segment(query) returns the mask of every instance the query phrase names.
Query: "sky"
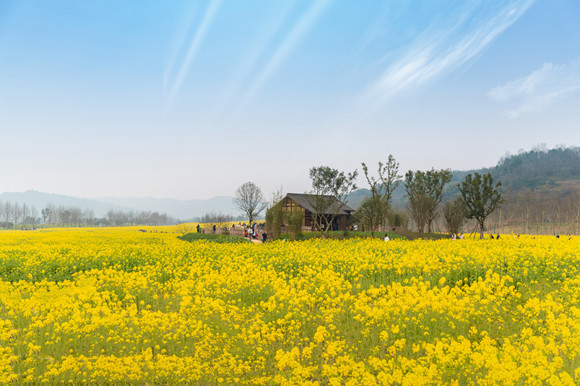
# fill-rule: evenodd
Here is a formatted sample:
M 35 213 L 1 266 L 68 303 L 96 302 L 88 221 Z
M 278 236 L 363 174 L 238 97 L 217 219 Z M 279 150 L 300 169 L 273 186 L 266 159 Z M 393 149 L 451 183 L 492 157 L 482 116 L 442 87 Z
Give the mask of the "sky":
M 362 161 L 371 167 L 392 154 L 400 164 L 400 171 L 448 168 L 460 170 L 494 166 L 503 155 L 542 144 L 580 146 L 580 4 L 579 0 L 355 1 L 331 0 L 292 1 L 178 0 L 164 2 L 143 0 L 0 0 L 0 193 L 33 190 L 89 198 L 108 196 L 198 199 L 231 195 L 245 182 L 253 181 L 267 196 L 281 188 L 285 192 L 304 192 L 310 190 L 309 168 L 324 165 L 348 172 L 361 168 Z M 358 186 L 367 187 L 362 177 Z

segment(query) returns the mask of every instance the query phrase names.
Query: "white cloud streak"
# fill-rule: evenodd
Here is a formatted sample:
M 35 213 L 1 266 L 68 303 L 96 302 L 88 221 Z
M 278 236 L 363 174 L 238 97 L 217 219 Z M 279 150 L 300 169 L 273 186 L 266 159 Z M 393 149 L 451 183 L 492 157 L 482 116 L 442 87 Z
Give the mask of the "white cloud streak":
M 480 8 L 486 6 L 486 2 L 469 8 L 464 14 L 457 18 L 457 22 L 449 26 L 442 26 L 434 25 L 423 33 L 413 42 L 400 59 L 388 66 L 379 78 L 374 81 L 367 91 L 365 99 L 370 100 L 371 104 L 378 105 L 382 104 L 390 98 L 406 89 L 423 84 L 450 70 L 455 69 L 467 63 L 483 50 L 496 38 L 517 20 L 532 5 L 535 0 L 512 0 L 492 14 L 480 15 Z
M 178 59 L 181 53 L 185 48 L 187 37 L 197 12 L 198 3 L 192 3 L 187 11 L 184 12 L 183 19 L 180 23 L 180 29 L 177 34 L 177 38 L 172 41 L 172 45 L 165 64 L 163 76 L 164 88 L 167 89 L 172 84 L 171 77 L 175 75 L 176 70 L 175 68 L 178 63 Z
M 174 99 L 179 91 L 186 75 L 189 71 L 196 54 L 200 47 L 220 5 L 220 0 L 212 0 L 209 5 L 199 26 L 194 36 L 189 45 L 187 53 L 182 63 L 167 97 L 165 109 L 166 113 L 170 109 Z
M 215 107 L 215 111 L 222 111 L 223 106 L 235 96 L 239 94 L 245 81 L 258 66 L 258 62 L 264 55 L 268 47 L 273 41 L 283 25 L 284 21 L 288 16 L 295 3 L 290 1 L 285 1 L 277 7 L 276 13 L 267 20 L 263 28 L 257 41 L 253 42 L 251 48 L 247 52 L 245 56 L 237 66 L 237 69 L 222 96 L 220 105 Z
M 258 77 L 249 88 L 242 99 L 238 110 L 242 109 L 243 105 L 256 94 L 273 75 L 296 45 L 305 35 L 320 15 L 326 8 L 331 0 L 319 0 L 314 2 L 308 10 L 294 26 L 281 44 L 270 58 L 267 63 L 261 71 Z
M 509 82 L 502 86 L 497 87 L 489 91 L 487 95 L 492 100 L 506 104 L 511 104 L 512 107 L 508 110 L 507 116 L 513 119 L 520 117 L 522 114 L 542 111 L 556 100 L 576 92 L 580 89 L 580 60 L 576 60 L 562 65 L 555 65 L 551 63 L 546 63 L 539 69 L 533 72 L 528 76 Z

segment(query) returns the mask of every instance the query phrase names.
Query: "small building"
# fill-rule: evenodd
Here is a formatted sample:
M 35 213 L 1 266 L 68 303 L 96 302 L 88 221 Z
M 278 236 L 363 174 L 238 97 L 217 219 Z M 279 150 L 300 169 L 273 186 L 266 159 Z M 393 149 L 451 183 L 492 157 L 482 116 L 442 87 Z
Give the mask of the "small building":
M 285 198 L 281 201 L 282 206 L 283 220 L 284 225 L 288 226 L 287 213 L 298 210 L 303 211 L 303 221 L 302 225 L 304 229 L 315 230 L 316 223 L 313 217 L 317 212 L 314 207 L 325 207 L 324 213 L 319 213 L 319 215 L 325 216 L 329 222 L 333 216 L 331 226 L 331 230 L 345 230 L 350 224 L 352 214 L 355 210 L 348 206 L 341 203 L 332 196 L 319 196 L 308 194 L 288 193 Z M 324 201 L 324 205 L 317 205 L 319 201 Z M 326 223 L 327 221 L 322 220 L 317 223 Z

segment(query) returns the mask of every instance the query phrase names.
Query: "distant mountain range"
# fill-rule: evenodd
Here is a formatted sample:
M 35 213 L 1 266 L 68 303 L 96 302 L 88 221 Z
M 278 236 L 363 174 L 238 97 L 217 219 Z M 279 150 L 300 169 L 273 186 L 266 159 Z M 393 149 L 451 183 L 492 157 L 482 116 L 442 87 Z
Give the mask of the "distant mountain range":
M 495 167 L 464 171 L 453 171 L 453 178 L 444 191 L 444 201 L 458 194 L 457 184 L 463 180 L 467 174 L 477 172 L 484 173 L 491 172 L 495 179 L 501 181 L 505 190 L 520 191 L 528 190 L 548 193 L 553 197 L 564 196 L 572 191 L 580 191 L 580 148 L 576 147 L 549 149 L 537 147 L 527 152 L 520 151 L 517 155 L 505 155 Z M 108 210 L 125 211 L 147 211 L 164 213 L 176 219 L 185 220 L 197 218 L 212 212 L 233 215 L 238 212 L 233 205 L 233 197 L 221 196 L 204 200 L 200 199 L 186 200 L 147 198 L 122 198 L 106 197 L 94 199 L 85 199 L 62 195 L 46 193 L 31 190 L 20 193 L 0 193 L 0 201 L 9 201 L 33 206 L 39 211 L 51 204 L 58 206 L 71 206 L 93 210 L 96 217 L 104 217 Z M 369 189 L 358 189 L 349 196 L 349 205 L 356 209 L 364 198 L 370 194 Z M 393 194 L 392 205 L 399 208 L 404 206 L 407 200 L 402 182 Z
M 0 194 L 0 201 L 9 201 L 34 207 L 39 211 L 51 204 L 57 206 L 79 207 L 83 209 L 91 209 L 97 217 L 104 217 L 108 210 L 123 211 L 147 211 L 164 213 L 174 218 L 184 220 L 196 218 L 212 212 L 227 214 L 233 214 L 237 213 L 233 205 L 233 197 L 222 196 L 204 200 L 200 199 L 187 200 L 145 198 L 120 198 L 108 197 L 92 199 L 86 199 L 29 190 L 25 192 L 8 192 Z

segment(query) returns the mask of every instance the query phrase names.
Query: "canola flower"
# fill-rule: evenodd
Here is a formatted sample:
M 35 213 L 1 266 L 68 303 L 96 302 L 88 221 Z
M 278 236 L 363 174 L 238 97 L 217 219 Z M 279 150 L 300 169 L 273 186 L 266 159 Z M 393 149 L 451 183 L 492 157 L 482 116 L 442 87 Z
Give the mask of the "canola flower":
M 77 383 L 304 384 L 579 384 L 580 376 L 580 240 L 548 237 L 503 237 L 499 240 L 442 240 L 438 241 L 324 240 L 263 244 L 220 244 L 203 241 L 191 243 L 179 240 L 174 232 L 153 228 L 144 233 L 135 227 L 0 232 L 0 383 Z

